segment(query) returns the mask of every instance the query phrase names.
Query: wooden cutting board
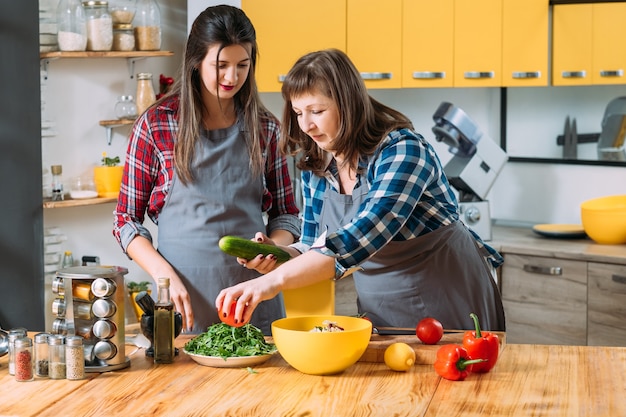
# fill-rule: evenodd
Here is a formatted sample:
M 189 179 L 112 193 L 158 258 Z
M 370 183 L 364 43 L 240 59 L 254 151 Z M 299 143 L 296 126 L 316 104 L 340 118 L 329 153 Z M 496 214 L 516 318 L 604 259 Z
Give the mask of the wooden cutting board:
M 382 335 L 372 334 L 369 345 L 364 353 L 359 360 L 361 362 L 375 362 L 384 363 L 384 353 L 387 347 L 393 343 L 400 342 L 406 343 L 413 348 L 416 353 L 416 364 L 434 364 L 437 350 L 443 345 L 453 343 L 462 344 L 462 340 L 465 330 L 447 330 L 440 341 L 434 345 L 425 345 L 418 339 L 416 335 Z M 504 349 L 506 342 L 506 336 L 504 332 L 492 332 L 498 335 L 500 346 L 500 355 Z

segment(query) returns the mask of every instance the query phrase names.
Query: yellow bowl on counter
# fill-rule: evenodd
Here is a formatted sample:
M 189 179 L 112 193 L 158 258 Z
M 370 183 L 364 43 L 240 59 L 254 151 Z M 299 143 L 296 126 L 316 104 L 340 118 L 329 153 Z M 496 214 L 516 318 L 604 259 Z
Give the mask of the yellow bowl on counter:
M 326 375 L 335 374 L 343 371 L 358 361 L 365 351 L 369 343 L 372 331 L 372 325 L 370 321 L 358 317 L 331 315 L 315 315 L 311 316 L 290 317 L 277 320 L 272 323 L 272 336 L 278 351 L 285 360 L 293 367 L 303 373 L 314 375 Z M 315 327 L 322 326 L 325 321 L 333 322 L 344 329 L 343 331 L 327 332 L 311 332 Z
M 587 235 L 598 244 L 622 244 L 626 243 L 626 195 L 614 195 L 587 200 L 581 204 L 581 218 L 583 227 Z

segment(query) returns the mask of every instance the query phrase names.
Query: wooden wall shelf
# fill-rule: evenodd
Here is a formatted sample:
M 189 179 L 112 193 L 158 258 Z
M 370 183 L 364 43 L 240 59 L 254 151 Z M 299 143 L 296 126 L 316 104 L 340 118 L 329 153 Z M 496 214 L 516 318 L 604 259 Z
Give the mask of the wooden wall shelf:
M 44 200 L 43 205 L 44 209 L 49 208 L 59 208 L 74 207 L 83 206 L 104 204 L 109 203 L 113 203 L 117 202 L 117 198 L 93 198 L 91 199 L 69 199 L 60 201 Z

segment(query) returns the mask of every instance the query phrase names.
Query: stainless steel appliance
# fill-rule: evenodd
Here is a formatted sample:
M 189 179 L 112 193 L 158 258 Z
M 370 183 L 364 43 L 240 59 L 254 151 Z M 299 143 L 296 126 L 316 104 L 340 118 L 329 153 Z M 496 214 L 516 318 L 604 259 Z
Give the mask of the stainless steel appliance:
M 626 133 L 626 97 L 618 97 L 609 102 L 605 111 L 602 122 L 602 130 L 598 142 L 598 156 L 599 160 L 618 161 L 626 161 L 626 147 L 625 143 Z
M 461 109 L 448 102 L 442 102 L 432 117 L 436 124 L 432 128 L 436 140 L 449 145 L 449 150 L 454 156 L 444 167 L 444 171 L 450 183 L 459 193 L 459 208 L 461 217 L 464 223 L 473 230 L 484 240 L 491 240 L 491 221 L 489 203 L 485 199 L 493 184 L 508 158 L 502 148 L 480 129 L 476 123 Z
M 85 367 L 86 372 L 102 372 L 122 369 L 130 365 L 130 360 L 125 355 L 125 321 L 124 308 L 125 292 L 124 275 L 129 272 L 126 268 L 115 266 L 78 266 L 58 270 L 52 284 L 52 291 L 56 297 L 52 304 L 53 320 L 51 324 L 52 334 L 77 335 L 84 337 Z

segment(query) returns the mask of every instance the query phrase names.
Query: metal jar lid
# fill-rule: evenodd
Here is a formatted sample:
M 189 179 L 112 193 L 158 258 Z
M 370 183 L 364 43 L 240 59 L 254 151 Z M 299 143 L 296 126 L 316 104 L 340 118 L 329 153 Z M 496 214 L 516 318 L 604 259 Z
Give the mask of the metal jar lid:
M 91 290 L 93 294 L 97 297 L 107 297 L 113 294 L 116 290 L 116 286 L 115 282 L 109 279 L 105 278 L 96 278 L 91 285 Z
M 64 333 L 67 332 L 67 324 L 65 320 L 63 319 L 58 318 L 53 321 L 52 325 L 52 329 L 53 333 L 58 334 Z M 50 340 L 52 338 L 49 338 L 49 342 Z
M 49 335 L 49 333 L 41 332 L 43 333 L 39 333 L 35 334 L 34 338 L 34 342 L 37 344 L 47 344 Z
M 117 354 L 117 350 L 116 346 L 112 343 L 108 341 L 100 341 L 95 344 L 94 349 L 94 356 L 99 359 L 103 360 L 107 360 L 113 358 Z
M 55 277 L 52 282 L 52 292 L 59 295 L 64 295 L 64 279 L 61 277 Z
M 112 266 L 92 265 L 90 266 L 78 266 L 65 268 L 57 272 L 57 276 L 62 278 L 85 279 L 106 278 L 112 278 L 127 274 L 129 269 L 117 266 Z
M 32 345 L 32 339 L 31 339 L 27 337 L 22 337 L 17 339 L 16 339 L 14 343 L 15 348 L 31 347 Z
M 116 312 L 117 308 L 114 302 L 108 299 L 102 299 L 102 298 L 94 301 L 91 308 L 93 315 L 99 318 L 105 318 L 113 316 Z
M 66 338 L 66 346 L 82 346 L 83 344 L 83 338 L 80 336 L 70 336 Z
M 51 308 L 53 314 L 57 316 L 57 317 L 61 317 L 65 316 L 66 309 L 65 300 L 61 298 L 57 298 L 53 300 Z
M 105 320 L 99 320 L 94 323 L 92 330 L 93 334 L 97 337 L 101 339 L 108 339 L 114 336 L 117 331 L 117 328 L 114 323 L 108 320 L 104 319 Z
M 48 338 L 48 345 L 63 345 L 65 341 L 65 337 L 61 335 L 50 335 Z

